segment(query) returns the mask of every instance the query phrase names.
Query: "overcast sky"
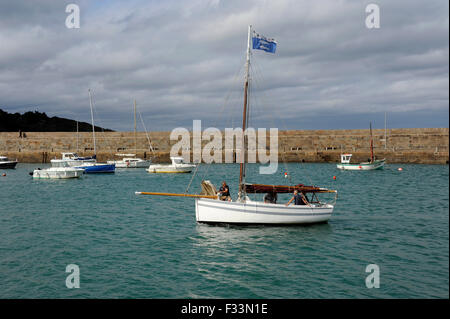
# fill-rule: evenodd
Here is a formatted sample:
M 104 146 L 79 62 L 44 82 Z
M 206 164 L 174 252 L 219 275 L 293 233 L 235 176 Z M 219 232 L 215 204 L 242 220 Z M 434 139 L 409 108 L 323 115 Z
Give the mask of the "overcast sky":
M 294 0 L 246 1 L 238 0 L 120 1 L 0 0 L 0 108 L 9 112 L 41 111 L 50 115 L 90 121 L 88 87 L 93 90 L 96 124 L 116 130 L 133 130 L 133 102 L 135 98 L 148 131 L 171 130 L 176 127 L 191 128 L 193 119 L 202 120 L 204 127 L 239 127 L 241 123 L 242 98 L 247 31 L 249 23 L 259 33 L 275 39 L 278 43 L 276 55 L 256 50 L 252 52 L 251 124 L 255 127 L 277 127 L 281 129 L 348 129 L 367 128 L 371 120 L 375 128 L 384 128 L 384 115 L 387 111 L 388 128 L 413 127 L 449 127 L 449 2 L 445 0 L 426 1 L 400 0 L 366 1 L 325 0 L 311 1 Z M 80 29 L 66 28 L 66 4 L 75 3 L 80 7 Z M 366 5 L 376 3 L 380 8 L 380 29 L 366 28 Z

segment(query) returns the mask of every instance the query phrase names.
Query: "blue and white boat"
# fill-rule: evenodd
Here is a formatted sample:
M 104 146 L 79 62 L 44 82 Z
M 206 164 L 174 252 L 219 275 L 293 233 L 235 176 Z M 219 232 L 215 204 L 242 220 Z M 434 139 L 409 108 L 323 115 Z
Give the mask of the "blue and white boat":
M 114 173 L 116 167 L 114 163 L 97 163 L 96 156 L 96 148 L 95 129 L 93 115 L 92 102 L 90 88 L 89 91 L 89 97 L 91 110 L 91 114 L 93 134 L 94 151 L 94 155 L 87 157 L 81 157 L 74 153 L 62 153 L 62 159 L 52 159 L 51 161 L 52 167 L 71 167 L 83 169 L 85 173 L 89 174 L 102 173 Z

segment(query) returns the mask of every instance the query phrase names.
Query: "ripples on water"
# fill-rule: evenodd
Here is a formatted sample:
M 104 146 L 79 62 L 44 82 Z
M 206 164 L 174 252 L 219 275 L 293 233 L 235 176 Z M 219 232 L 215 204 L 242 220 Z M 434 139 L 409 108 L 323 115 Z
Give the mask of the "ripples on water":
M 192 175 L 153 175 L 141 170 L 118 170 L 114 176 L 86 175 L 82 179 L 61 181 L 32 180 L 28 174 L 37 165 L 19 164 L 17 170 L 5 170 L 8 176 L 0 177 L 1 192 L 0 221 L 0 298 L 390 298 L 448 298 L 449 250 L 448 222 L 449 204 L 448 166 L 432 165 L 403 165 L 403 172 L 396 171 L 399 165 L 388 165 L 385 170 L 370 172 L 340 172 L 331 164 L 287 164 L 294 184 L 299 182 L 333 188 L 340 192 L 335 211 L 329 223 L 310 226 L 273 227 L 211 226 L 196 223 L 193 199 L 138 196 L 133 191 L 155 191 L 184 192 Z M 218 186 L 224 178 L 228 181 L 234 195 L 237 188 L 238 172 L 237 165 L 211 165 L 207 177 Z M 372 262 L 380 266 L 380 289 L 369 289 L 365 287 L 366 266 Z M 81 289 L 67 289 L 65 267 L 72 263 L 80 265 Z M 281 164 L 278 174 L 247 179 L 251 182 L 287 184 Z M 197 192 L 207 166 L 202 166 L 192 184 L 191 192 Z M 257 176 L 257 166 L 250 165 L 248 176 Z

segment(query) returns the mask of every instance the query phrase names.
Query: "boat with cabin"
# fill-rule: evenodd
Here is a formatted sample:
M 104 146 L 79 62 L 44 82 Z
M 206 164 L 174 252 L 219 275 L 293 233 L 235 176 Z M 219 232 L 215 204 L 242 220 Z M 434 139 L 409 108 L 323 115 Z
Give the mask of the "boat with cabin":
M 63 163 L 60 167 L 52 167 L 45 169 L 35 169 L 32 174 L 32 177 L 36 179 L 65 179 L 78 178 L 82 176 L 84 172 L 84 169 L 69 166 L 67 163 Z
M 18 162 L 18 160 L 17 159 L 13 160 L 8 158 L 9 157 L 4 156 L 0 156 L 0 169 L 14 169 L 16 166 Z
M 351 163 L 352 154 L 348 153 L 341 154 L 341 163 L 337 164 L 337 168 L 343 170 L 351 170 L 362 171 L 375 170 L 382 169 L 385 164 L 385 159 L 379 160 L 375 158 L 374 153 L 373 146 L 372 127 L 370 122 L 370 157 L 367 162 L 355 163 Z
M 172 163 L 170 164 L 153 164 L 148 167 L 147 170 L 150 173 L 191 173 L 192 171 L 196 166 L 197 165 L 185 162 L 183 157 L 170 157 Z

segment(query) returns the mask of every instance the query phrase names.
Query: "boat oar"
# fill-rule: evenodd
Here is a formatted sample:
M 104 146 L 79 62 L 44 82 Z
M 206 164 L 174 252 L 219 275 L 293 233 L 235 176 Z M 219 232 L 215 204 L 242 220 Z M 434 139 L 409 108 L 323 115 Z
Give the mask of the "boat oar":
M 171 193 L 150 192 L 137 192 L 136 190 L 135 194 L 138 195 L 151 195 L 166 196 L 170 196 L 187 197 L 202 198 L 217 199 L 217 196 L 209 195 L 205 195 L 189 194 Z

